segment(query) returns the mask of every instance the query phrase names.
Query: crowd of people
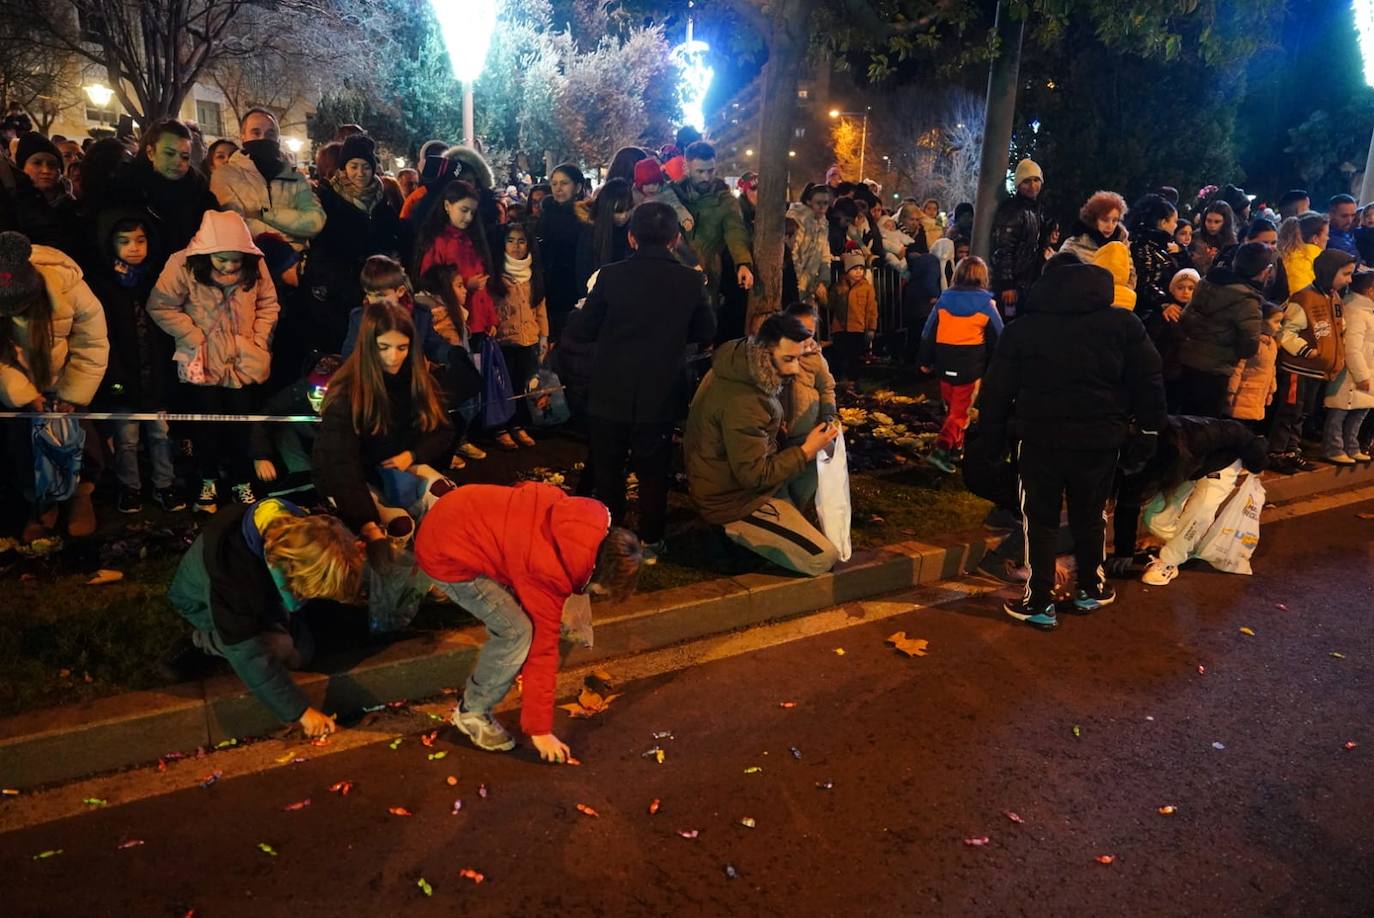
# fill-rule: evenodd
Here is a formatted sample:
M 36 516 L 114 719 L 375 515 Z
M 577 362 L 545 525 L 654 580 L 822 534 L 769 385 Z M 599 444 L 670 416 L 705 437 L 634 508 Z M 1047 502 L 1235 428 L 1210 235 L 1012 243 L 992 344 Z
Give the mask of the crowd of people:
M 333 720 L 309 706 L 288 672 L 309 662 L 314 644 L 297 611 L 308 600 L 394 597 L 435 587 L 478 617 L 491 633 L 452 722 L 483 749 L 509 749 L 514 741 L 489 712 L 524 669 L 522 726 L 547 760 L 569 754 L 551 730 L 558 634 L 590 591 L 627 596 L 641 568 L 668 552 L 668 502 L 679 443 L 689 496 L 726 569 L 739 547 L 803 576 L 829 572 L 841 554 L 817 517 L 817 458 L 839 438 L 838 406 L 876 350 L 938 383 L 946 417 L 928 461 L 1022 518 L 1026 589 L 1007 614 L 1048 630 L 1060 609 L 1087 614 L 1115 600 L 1107 574 L 1142 570 L 1146 582 L 1169 583 L 1192 550 L 1183 533 L 1146 558 L 1136 554 L 1141 507 L 1201 477 L 1310 468 L 1300 444 L 1321 415 L 1324 457 L 1340 465 L 1370 461 L 1366 420 L 1374 401 L 1374 273 L 1355 273 L 1374 253 L 1374 210 L 1340 194 L 1319 214 L 1302 191 L 1282 196 L 1277 215 L 1233 186 L 1206 189 L 1184 209 L 1172 187 L 1127 202 L 1116 192 L 1096 192 L 1064 233 L 1042 205 L 1043 171 L 1030 159 L 1017 164 L 1014 193 L 996 209 L 989 260 L 969 254 L 974 207 L 908 197 L 890 214 L 873 183 L 845 181 L 837 166 L 787 208 L 782 308 L 748 328 L 758 176 L 723 181 L 712 145 L 688 127 L 660 151 L 622 147 L 595 189 L 576 163 L 556 165 L 542 183 L 502 185 L 479 150 L 435 140 L 422 146 L 416 168 L 383 175 L 374 140 L 350 124 L 303 171 L 282 148 L 274 114 L 257 108 L 242 117 L 239 139 L 203 144 L 193 127 L 172 119 L 150 125 L 139 140 L 105 139 L 82 145 L 5 121 L 0 135 L 0 403 L 30 416 L 5 422 L 10 500 L 23 502 L 23 542 L 96 531 L 93 496 L 111 464 L 118 512 L 139 513 L 146 492 L 167 512 L 192 507 L 209 517 L 171 584 L 172 604 L 194 629 L 163 661 L 172 674 L 222 656 L 274 713 L 316 737 L 334 730 Z M 548 405 L 553 372 L 589 450 L 575 497 L 544 484 L 455 486 L 454 473 L 496 451 L 534 448 L 534 414 Z M 1061 509 L 1066 500 L 1079 582 L 1066 604 L 1053 594 Z M 874 272 L 900 277 L 898 326 L 881 327 Z M 327 514 L 306 514 L 288 496 L 312 485 Z M 1106 558 L 1106 506 L 1116 500 L 1115 553 Z M 176 461 L 184 450 L 194 478 L 179 486 Z M 631 473 L 639 491 L 632 521 L 626 493 Z

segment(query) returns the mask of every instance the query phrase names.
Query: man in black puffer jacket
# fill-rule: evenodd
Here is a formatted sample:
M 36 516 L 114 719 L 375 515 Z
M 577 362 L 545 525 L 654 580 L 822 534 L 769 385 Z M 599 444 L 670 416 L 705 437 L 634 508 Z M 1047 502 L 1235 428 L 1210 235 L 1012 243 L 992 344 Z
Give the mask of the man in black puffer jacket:
M 1111 307 L 1114 295 L 1112 274 L 1094 265 L 1068 264 L 1051 267 L 1032 290 L 1019 321 L 1007 325 L 983 384 L 981 426 L 993 449 L 1004 449 L 1017 438 L 1020 493 L 1031 573 L 1024 598 L 1003 604 L 1008 615 L 1046 631 L 1058 626 L 1053 598 L 1056 533 L 1065 496 L 1077 555 L 1078 591 L 1066 611 L 1084 615 L 1112 602 L 1116 596 L 1104 579 L 1105 504 L 1111 490 L 1119 456 L 1134 426 L 1139 432 L 1121 463 L 1129 473 L 1144 465 L 1152 453 L 1166 411 L 1160 357 L 1134 313 Z
M 1043 187 L 1043 172 L 1033 160 L 1023 159 L 1017 165 L 1015 173 L 1016 194 L 998 204 L 993 221 L 991 268 L 992 286 L 1006 319 L 1012 319 L 1024 308 L 1029 289 L 1039 277 L 1044 260 L 1042 242 L 1044 223 L 1038 199 Z

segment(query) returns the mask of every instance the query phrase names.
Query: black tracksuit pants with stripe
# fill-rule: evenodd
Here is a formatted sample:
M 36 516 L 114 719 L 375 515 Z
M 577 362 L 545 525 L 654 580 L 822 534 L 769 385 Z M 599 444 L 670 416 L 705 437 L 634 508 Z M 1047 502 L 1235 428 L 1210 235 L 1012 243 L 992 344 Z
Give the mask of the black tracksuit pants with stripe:
M 1056 544 L 1062 507 L 1067 502 L 1069 525 L 1073 535 L 1079 589 L 1094 590 L 1106 581 L 1104 572 L 1106 525 L 1105 507 L 1113 486 L 1119 450 L 1067 449 L 1022 442 L 1018 455 L 1018 469 L 1026 542 L 1026 560 L 1031 572 L 1026 595 L 1032 601 L 1041 604 L 1051 602 L 1055 579 Z

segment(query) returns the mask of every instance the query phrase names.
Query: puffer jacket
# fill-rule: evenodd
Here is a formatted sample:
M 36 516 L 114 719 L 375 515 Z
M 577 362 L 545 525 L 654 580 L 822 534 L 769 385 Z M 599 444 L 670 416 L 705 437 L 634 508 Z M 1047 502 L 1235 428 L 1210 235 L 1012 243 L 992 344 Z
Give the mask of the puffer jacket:
M 517 486 L 471 485 L 458 488 L 441 497 L 423 518 L 415 542 L 416 559 L 423 572 L 443 583 L 468 582 L 483 576 L 511 590 L 533 626 L 532 642 L 522 670 L 521 729 L 530 736 L 552 732 L 563 606 L 571 595 L 585 591 L 594 571 L 598 551 L 610 528 L 610 515 L 605 506 L 595 500 L 568 496 L 557 488 L 541 483 L 524 483 Z
M 244 221 L 232 212 L 206 212 L 201 228 L 187 248 L 171 255 L 148 299 L 146 310 L 155 323 L 176 340 L 177 360 L 192 360 L 198 350 L 204 348 L 205 385 L 238 388 L 267 381 L 270 371 L 272 337 L 280 310 L 275 288 L 265 266 L 260 263 L 257 281 L 251 288 L 238 283 L 227 287 L 199 283 L 187 261 L 190 256 L 230 251 L 261 255 L 252 241 Z
M 532 284 L 527 280 L 516 284 L 508 275 L 505 280 L 507 295 L 497 301 L 496 306 L 499 321 L 496 331 L 497 338 L 503 345 L 529 346 L 537 344 L 541 338 L 547 339 L 549 335 L 549 326 L 546 305 L 542 298 L 538 304 L 531 304 Z
M 743 519 L 770 499 L 779 487 L 802 473 L 809 462 L 799 446 L 778 450 L 777 437 L 784 411 L 778 398 L 783 384 L 766 349 L 751 345 L 747 339 L 736 339 L 717 348 L 711 369 L 700 385 L 691 404 L 684 437 L 684 456 L 691 498 L 704 520 L 717 526 Z
M 1235 369 L 1228 385 L 1228 401 L 1230 417 L 1240 420 L 1263 421 L 1277 387 L 1276 380 L 1277 361 L 1279 348 L 1276 339 L 1264 334 L 1260 339 L 1257 353 L 1242 361 Z
M 1262 296 L 1259 290 L 1224 268 L 1214 268 L 1198 285 L 1193 298 L 1180 319 L 1180 329 L 1183 341 L 1177 356 L 1182 366 L 1211 375 L 1232 375 L 1239 363 L 1257 354 L 1261 334 Z
M 722 267 L 722 252 L 728 250 L 734 266 L 752 266 L 751 242 L 738 201 L 722 180 L 718 180 L 710 190 L 704 193 L 698 192 L 689 178 L 669 186 L 695 219 L 693 229 L 684 235 L 707 275 L 709 290 L 719 290 Z
M 1027 291 L 1039 277 L 1043 266 L 1041 239 L 1043 219 L 1038 202 L 1017 194 L 999 204 L 994 216 L 991 269 L 993 289 L 998 293 L 1008 290 Z
M 814 428 L 833 419 L 837 413 L 837 404 L 835 380 L 822 353 L 818 350 L 800 357 L 801 372 L 787 381 L 781 394 L 784 416 L 782 429 L 788 446 L 800 445 Z
M 1374 385 L 1369 392 L 1355 388 L 1355 382 L 1374 382 L 1374 301 L 1360 294 L 1349 294 L 1343 304 L 1344 329 L 1345 371 L 1329 386 L 1325 400 L 1326 407 L 1345 410 L 1374 408 Z
M 1167 248 L 1173 239 L 1170 234 L 1158 229 L 1151 228 L 1141 231 L 1129 244 L 1136 276 L 1135 291 L 1137 295 L 1136 311 L 1141 315 L 1142 321 L 1146 321 L 1171 301 L 1169 286 L 1175 274 L 1180 270 L 1178 260 Z
M 1287 281 L 1287 290 L 1290 295 L 1312 284 L 1316 278 L 1314 265 L 1316 257 L 1324 250 L 1313 243 L 1303 243 L 1295 250 L 1283 255 L 1281 259 Z
M 798 287 L 803 302 L 815 305 L 817 286 L 830 284 L 831 256 L 828 238 L 828 222 L 824 215 L 817 216 L 806 204 L 794 203 L 788 210 L 787 216 L 795 221 L 798 227 L 792 249 L 792 257 L 797 276 Z
M 29 259 L 44 281 L 51 310 L 52 342 L 50 353 L 51 379 L 35 381 L 26 367 L 23 349 L 27 344 L 28 321 L 17 315 L 13 320 L 20 349 L 12 361 L 0 361 L 0 402 L 11 408 L 26 408 L 48 391 L 55 391 L 59 399 L 77 406 L 87 406 L 95 396 L 107 366 L 110 351 L 103 308 L 83 279 L 82 271 L 70 257 L 57 249 L 33 244 Z
M 283 235 L 297 249 L 304 249 L 310 240 L 321 232 L 326 222 L 326 215 L 306 176 L 288 167 L 268 182 L 257 168 L 252 159 L 241 151 L 236 151 L 225 163 L 215 170 L 211 179 L 211 191 L 222 206 L 239 214 L 247 223 L 252 237 L 265 232 Z
M 921 366 L 933 368 L 941 381 L 955 385 L 969 384 L 983 378 L 989 354 L 995 351 L 997 341 L 1003 330 L 1003 322 L 989 291 L 980 288 L 954 287 L 943 292 L 923 328 L 919 361 Z

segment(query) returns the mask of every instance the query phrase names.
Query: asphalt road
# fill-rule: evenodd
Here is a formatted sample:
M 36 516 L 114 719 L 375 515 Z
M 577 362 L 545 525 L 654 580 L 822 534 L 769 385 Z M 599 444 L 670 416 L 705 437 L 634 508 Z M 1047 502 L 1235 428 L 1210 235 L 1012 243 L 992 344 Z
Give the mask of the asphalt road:
M 1167 589 L 1125 585 L 1118 605 L 1044 635 L 1009 621 L 991 597 L 875 622 L 621 686 L 622 696 L 594 720 L 558 721 L 582 766 L 540 766 L 526 747 L 505 756 L 479 753 L 443 732 L 429 749 L 410 735 L 393 751 L 384 743 L 199 787 L 0 835 L 0 895 L 6 915 L 342 915 L 918 915 L 1374 915 L 1374 635 L 1369 626 L 1373 522 L 1356 518 L 1368 503 L 1268 525 L 1252 579 L 1190 570 Z M 883 642 L 896 629 L 929 641 L 928 656 L 906 659 Z M 347 797 L 327 790 L 341 779 L 355 782 Z M 666 752 L 662 765 L 642 754 L 657 744 Z M 485 875 L 481 885 L 459 874 L 465 867 Z

